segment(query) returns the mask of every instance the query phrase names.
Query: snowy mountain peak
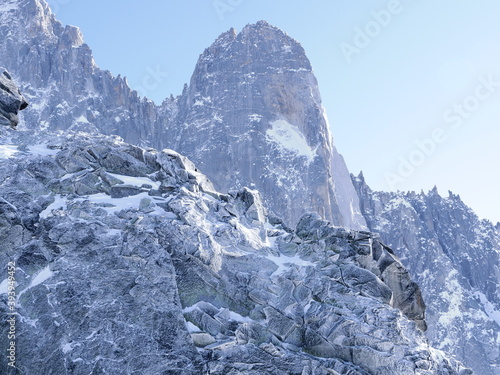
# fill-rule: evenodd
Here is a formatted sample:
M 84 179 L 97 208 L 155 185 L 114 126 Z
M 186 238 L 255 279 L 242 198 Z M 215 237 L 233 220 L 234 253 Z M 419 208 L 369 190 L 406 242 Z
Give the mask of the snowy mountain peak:
M 219 53 L 221 49 L 225 48 L 233 42 L 237 35 L 236 29 L 232 28 L 231 29 L 221 34 L 211 46 L 205 50 L 204 54 L 202 56 L 206 56 L 206 57 L 215 55 Z
M 168 130 L 172 148 L 178 150 L 196 162 L 202 172 L 210 176 L 220 190 L 224 191 L 245 186 L 254 186 L 261 191 L 264 200 L 274 213 L 293 226 L 304 212 L 316 212 L 337 225 L 344 225 L 356 229 L 364 228 L 364 220 L 358 210 L 357 198 L 342 157 L 335 151 L 327 118 L 322 104 L 317 82 L 310 63 L 301 45 L 278 28 L 263 21 L 248 25 L 238 34 L 231 30 L 221 35 L 200 57 L 188 87 L 179 99 L 179 110 Z
M 274 39 L 279 42 L 285 42 L 297 44 L 301 45 L 298 41 L 291 37 L 285 32 L 281 29 L 271 24 L 264 20 L 260 20 L 254 24 L 247 24 L 242 30 L 242 35 L 247 35 L 256 34 L 262 38 Z

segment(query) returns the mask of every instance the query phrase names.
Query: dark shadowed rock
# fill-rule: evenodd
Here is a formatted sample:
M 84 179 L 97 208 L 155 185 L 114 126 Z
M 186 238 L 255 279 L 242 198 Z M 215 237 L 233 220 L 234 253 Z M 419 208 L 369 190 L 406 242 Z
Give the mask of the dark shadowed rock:
M 9 126 L 12 128 L 16 128 L 19 122 L 18 113 L 21 110 L 25 109 L 28 105 L 25 99 L 22 95 L 19 89 L 14 83 L 10 75 L 5 68 L 0 67 L 0 125 Z

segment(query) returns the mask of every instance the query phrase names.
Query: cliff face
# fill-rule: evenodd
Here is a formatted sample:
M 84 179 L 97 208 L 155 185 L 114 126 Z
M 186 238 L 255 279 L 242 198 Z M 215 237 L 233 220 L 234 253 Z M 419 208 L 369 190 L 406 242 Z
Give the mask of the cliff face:
M 152 101 L 139 98 L 136 92 L 129 88 L 125 78 L 113 77 L 110 72 L 101 70 L 95 65 L 90 48 L 83 40 L 83 36 L 76 27 L 63 25 L 57 21 L 44 0 L 5 0 L 0 7 L 0 54 L 3 64 L 12 74 L 19 83 L 22 91 L 31 104 L 31 109 L 24 114 L 24 126 L 35 131 L 79 130 L 106 134 L 116 134 L 135 144 L 162 146 L 157 141 L 164 138 L 162 131 L 169 119 L 159 120 L 158 109 Z M 163 118 L 169 117 L 167 111 L 163 111 Z
M 374 192 L 369 188 L 361 175 L 353 180 L 360 197 L 362 211 L 371 230 L 380 233 L 382 241 L 389 245 L 402 260 L 420 286 L 427 305 L 428 336 L 432 344 L 438 348 L 454 354 L 479 374 L 500 374 L 500 237 L 497 229 L 490 221 L 478 219 L 474 212 L 462 202 L 459 196 L 451 193 L 445 198 L 441 197 L 435 189 L 426 194 Z
M 0 125 L 9 126 L 12 128 L 16 128 L 19 122 L 18 113 L 21 110 L 25 109 L 28 105 L 17 86 L 13 83 L 12 78 L 8 72 L 4 68 L 0 67 Z
M 119 135 L 127 141 L 137 145 L 176 149 L 194 160 L 202 171 L 210 177 L 222 191 L 249 186 L 258 188 L 272 211 L 294 226 L 302 214 L 311 211 L 319 213 L 336 224 L 358 229 L 366 228 L 364 219 L 357 209 L 359 203 L 343 160 L 334 147 L 312 68 L 300 44 L 276 28 L 264 22 L 248 26 L 239 34 L 232 30 L 224 34 L 201 55 L 190 84 L 179 98 L 166 99 L 160 107 L 146 99 L 141 99 L 128 86 L 126 80 L 99 69 L 94 63 L 91 51 L 77 28 L 70 26 L 63 27 L 54 17 L 45 1 L 23 0 L 10 0 L 1 10 L 0 51 L 5 66 L 13 72 L 33 107 L 25 115 L 25 126 L 36 131 L 70 130 Z
M 355 210 L 351 213 L 350 206 L 358 207 L 357 196 L 347 175 L 342 177 L 343 170 L 347 171 L 344 162 L 335 149 L 321 100 L 316 79 L 303 49 L 299 43 L 280 30 L 263 21 L 246 27 L 238 34 L 233 30 L 224 33 L 200 57 L 189 86 L 180 98 L 178 116 L 169 129 L 169 136 L 175 140 L 172 147 L 194 160 L 201 170 L 209 176 L 223 192 L 241 186 L 256 186 L 271 210 L 291 224 L 295 224 L 303 213 L 312 211 L 337 224 L 359 229 L 365 226 L 363 217 Z

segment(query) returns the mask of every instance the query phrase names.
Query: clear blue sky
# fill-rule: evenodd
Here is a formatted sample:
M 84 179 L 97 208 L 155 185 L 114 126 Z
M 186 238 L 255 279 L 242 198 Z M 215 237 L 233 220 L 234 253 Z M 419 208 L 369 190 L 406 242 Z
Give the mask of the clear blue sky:
M 231 27 L 241 30 L 244 25 L 264 19 L 286 31 L 303 45 L 311 61 L 320 85 L 324 105 L 328 113 L 336 145 L 345 158 L 349 168 L 355 174 L 362 170 L 370 186 L 377 190 L 429 190 L 436 184 L 442 196 L 452 189 L 483 218 L 500 222 L 500 178 L 499 174 L 500 146 L 500 80 L 500 2 L 493 0 L 412 0 L 362 1 L 332 0 L 208 0 L 204 1 L 122 0 L 118 3 L 110 0 L 51 0 L 52 8 L 63 23 L 80 27 L 98 65 L 116 75 L 125 75 L 133 88 L 140 89 L 151 68 L 168 74 L 155 89 L 150 89 L 146 94 L 158 103 L 171 94 L 178 95 L 189 80 L 199 54 L 214 41 L 217 36 Z

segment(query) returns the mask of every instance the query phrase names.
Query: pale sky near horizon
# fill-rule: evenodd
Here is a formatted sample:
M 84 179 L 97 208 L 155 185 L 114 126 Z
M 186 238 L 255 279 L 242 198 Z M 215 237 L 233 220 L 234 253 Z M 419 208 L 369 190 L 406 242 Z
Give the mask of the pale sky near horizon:
M 457 194 L 482 218 L 500 222 L 500 175 L 498 165 L 500 158 L 500 53 L 500 2 L 493 0 L 440 0 L 438 4 L 429 0 L 376 0 L 357 2 L 319 0 L 308 2 L 296 0 L 210 0 L 206 1 L 122 0 L 119 6 L 112 0 L 50 0 L 50 4 L 60 22 L 80 27 L 98 65 L 116 75 L 127 76 L 130 85 L 158 103 L 171 94 L 180 95 L 184 83 L 188 83 L 199 55 L 223 32 L 234 26 L 238 31 L 247 24 L 265 20 L 285 31 L 303 45 L 314 69 L 337 147 L 344 157 L 351 172 L 357 175 L 361 169 L 373 190 L 430 190 L 435 184 L 443 197 L 450 190 Z M 145 85 L 152 70 L 160 73 L 158 85 Z

